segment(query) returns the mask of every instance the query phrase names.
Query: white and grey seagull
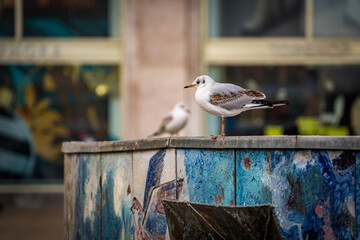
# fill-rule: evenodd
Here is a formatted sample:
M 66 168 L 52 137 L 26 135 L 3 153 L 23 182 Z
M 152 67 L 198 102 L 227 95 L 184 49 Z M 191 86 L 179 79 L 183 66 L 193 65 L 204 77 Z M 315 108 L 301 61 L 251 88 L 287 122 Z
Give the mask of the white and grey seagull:
M 211 77 L 206 75 L 198 76 L 193 83 L 184 87 L 184 88 L 197 87 L 195 95 L 195 100 L 202 109 L 211 114 L 222 117 L 221 134 L 219 135 L 213 135 L 212 138 L 215 139 L 220 136 L 225 136 L 225 122 L 224 117 L 231 117 L 239 114 L 242 112 L 249 110 L 267 108 L 271 108 L 290 104 L 289 100 L 267 100 L 265 94 L 256 90 L 245 89 L 236 85 L 228 83 L 216 83 Z
M 178 134 L 179 131 L 186 125 L 190 111 L 185 103 L 181 102 L 179 102 L 174 106 L 173 110 L 166 115 L 162 121 L 161 125 L 158 131 L 148 137 L 157 136 L 167 132 L 171 134 L 171 135 Z

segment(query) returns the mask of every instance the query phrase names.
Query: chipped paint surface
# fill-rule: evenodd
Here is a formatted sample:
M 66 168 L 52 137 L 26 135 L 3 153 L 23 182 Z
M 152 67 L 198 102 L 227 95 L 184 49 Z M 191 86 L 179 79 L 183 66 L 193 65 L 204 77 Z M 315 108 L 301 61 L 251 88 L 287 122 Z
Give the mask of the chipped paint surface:
M 94 214 L 94 209 L 98 208 L 99 201 L 93 201 L 93 198 L 98 194 L 99 186 L 99 177 L 100 179 L 99 167 L 95 164 L 99 162 L 100 161 L 91 161 L 91 159 L 89 159 L 95 156 L 87 156 L 89 157 L 87 161 L 83 161 L 83 167 L 85 179 L 84 186 L 84 209 L 83 214 L 84 214 L 83 218 L 86 222 L 87 219 L 91 219 L 93 214 Z M 100 213 L 96 212 L 97 216 Z
M 133 239 L 134 226 L 133 225 L 133 218 L 130 209 L 132 205 L 131 189 L 128 193 L 128 188 L 131 188 L 132 182 L 132 153 L 124 153 L 122 154 L 104 154 L 102 157 L 102 177 L 103 181 L 102 186 L 102 239 Z
M 183 156 L 183 159 L 178 159 L 177 166 L 184 171 L 184 188 L 182 196 L 179 200 L 182 201 L 187 200 L 194 202 L 213 204 L 230 205 L 230 202 L 235 198 L 233 181 L 234 161 L 234 150 L 209 150 L 187 149 L 182 149 L 177 151 L 182 153 L 177 156 Z
M 360 152 L 357 152 L 356 155 L 356 169 L 355 173 L 356 179 L 356 192 L 355 194 L 356 198 L 355 203 L 356 207 L 355 211 L 356 223 L 356 239 L 360 239 Z
M 351 202 L 355 199 L 354 174 L 355 160 L 355 156 L 354 152 L 340 152 L 336 154 L 325 151 L 309 151 L 302 154 L 300 151 L 272 151 L 272 163 L 273 202 L 278 219 L 284 235 L 286 239 L 296 238 L 299 239 L 353 239 L 355 236 L 355 217 L 350 213 L 355 211 L 354 206 Z M 299 156 L 309 156 L 309 152 L 311 152 L 311 157 L 306 162 L 295 160 Z M 341 161 L 341 167 L 338 166 Z
M 74 211 L 76 196 L 75 192 L 77 176 L 79 165 L 79 161 L 77 161 L 77 154 L 66 154 L 64 158 L 64 172 L 66 173 L 64 177 L 64 184 L 65 188 L 64 195 L 64 201 L 65 205 L 64 212 L 65 230 L 64 239 L 72 239 L 73 233 L 74 233 L 75 217 L 74 218 L 75 210 Z
M 268 155 L 268 151 L 264 150 L 254 150 L 242 151 L 236 150 L 236 157 L 237 160 L 236 165 L 236 193 L 237 205 L 241 206 L 248 205 L 271 204 L 272 187 L 271 186 L 271 177 L 266 169 L 269 164 L 267 160 Z M 244 164 L 244 159 L 250 163 Z
M 248 206 L 267 204 L 272 204 L 280 230 L 285 239 L 360 239 L 360 152 L 352 150 L 342 151 L 323 150 L 269 149 L 164 149 L 106 153 L 82 153 L 65 155 L 65 239 L 169 239 L 165 214 L 161 199 L 175 200 L 178 195 L 179 201 L 188 201 L 206 204 Z
M 100 182 L 100 154 L 95 154 L 89 155 L 85 154 L 81 154 L 76 157 L 76 161 L 78 162 L 77 176 L 75 184 L 75 191 L 74 224 L 73 239 L 100 239 L 101 219 L 101 190 L 99 182 Z

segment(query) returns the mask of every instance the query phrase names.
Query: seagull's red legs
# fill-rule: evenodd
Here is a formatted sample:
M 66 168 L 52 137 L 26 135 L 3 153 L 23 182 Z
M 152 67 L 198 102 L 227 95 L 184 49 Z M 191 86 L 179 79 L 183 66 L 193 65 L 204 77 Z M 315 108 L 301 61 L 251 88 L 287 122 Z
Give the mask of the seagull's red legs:
M 211 137 L 212 139 L 216 139 L 216 138 L 221 136 L 225 136 L 225 130 L 224 132 L 225 126 L 225 120 L 223 116 L 222 118 L 221 133 L 220 135 L 212 135 Z

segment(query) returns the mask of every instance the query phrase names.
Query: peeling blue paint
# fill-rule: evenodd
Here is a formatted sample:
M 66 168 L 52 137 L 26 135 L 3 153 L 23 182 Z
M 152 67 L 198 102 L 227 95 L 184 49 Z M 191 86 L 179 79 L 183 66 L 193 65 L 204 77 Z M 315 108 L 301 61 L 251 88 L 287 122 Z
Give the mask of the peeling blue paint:
M 356 198 L 355 202 L 356 208 L 356 239 L 360 240 L 360 152 L 357 152 L 356 155 L 356 170 L 355 174 L 356 180 L 356 188 L 355 186 L 356 192 Z
M 122 199 L 120 204 L 121 208 L 120 215 L 117 216 L 114 203 L 114 181 L 113 170 L 111 169 L 106 173 L 106 177 L 107 176 L 103 185 L 103 191 L 106 192 L 104 197 L 105 203 L 102 208 L 102 239 L 133 239 L 134 226 L 133 225 L 133 218 L 130 210 L 131 206 L 131 202 Z
M 100 239 L 101 237 L 101 198 L 101 194 L 100 187 L 94 189 L 92 196 L 87 195 L 85 191 L 85 185 L 88 180 L 92 177 L 97 177 L 89 175 L 89 168 L 96 167 L 96 161 L 90 158 L 94 157 L 90 155 L 78 155 L 76 161 L 79 161 L 78 176 L 76 186 L 75 214 L 74 239 Z M 98 208 L 98 213 L 94 208 L 91 212 L 91 216 L 84 218 L 84 211 L 86 211 L 84 204 L 86 198 L 89 201 L 93 201 Z
M 349 164 L 342 169 L 335 167 L 334 162 L 341 157 L 342 153 L 333 159 L 330 159 L 327 151 L 309 151 L 309 154 L 304 153 L 305 151 L 272 151 L 273 193 L 273 201 L 279 222 L 285 239 L 299 238 L 306 239 L 351 239 L 354 237 L 355 229 L 354 223 L 355 219 L 350 212 L 355 212 L 355 205 L 350 203 L 355 200 L 354 183 L 354 164 L 353 160 L 349 160 Z M 304 156 L 312 156 L 305 160 Z
M 236 200 L 237 198 L 236 205 L 240 206 L 244 205 L 248 205 L 271 204 L 272 200 L 271 177 L 271 170 L 269 160 L 269 151 L 263 150 L 236 150 Z
M 233 174 L 235 170 L 234 163 L 234 150 L 209 150 L 185 149 L 184 152 L 184 161 L 186 176 L 186 185 L 184 185 L 184 195 L 189 197 L 189 201 L 194 202 L 210 204 L 231 205 L 235 198 Z

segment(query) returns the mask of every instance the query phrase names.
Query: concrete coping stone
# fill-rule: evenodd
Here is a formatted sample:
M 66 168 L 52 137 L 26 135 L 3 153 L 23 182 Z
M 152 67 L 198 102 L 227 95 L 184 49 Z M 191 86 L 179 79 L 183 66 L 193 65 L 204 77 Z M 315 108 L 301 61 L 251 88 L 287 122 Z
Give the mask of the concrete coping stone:
M 215 140 L 210 137 L 167 137 L 147 138 L 134 140 L 118 141 L 80 142 L 64 142 L 62 145 L 62 152 L 67 154 L 70 153 L 90 153 L 113 152 L 131 151 L 170 148 L 183 149 L 304 149 L 349 150 L 360 150 L 360 136 L 297 136 L 230 136 L 220 137 Z

